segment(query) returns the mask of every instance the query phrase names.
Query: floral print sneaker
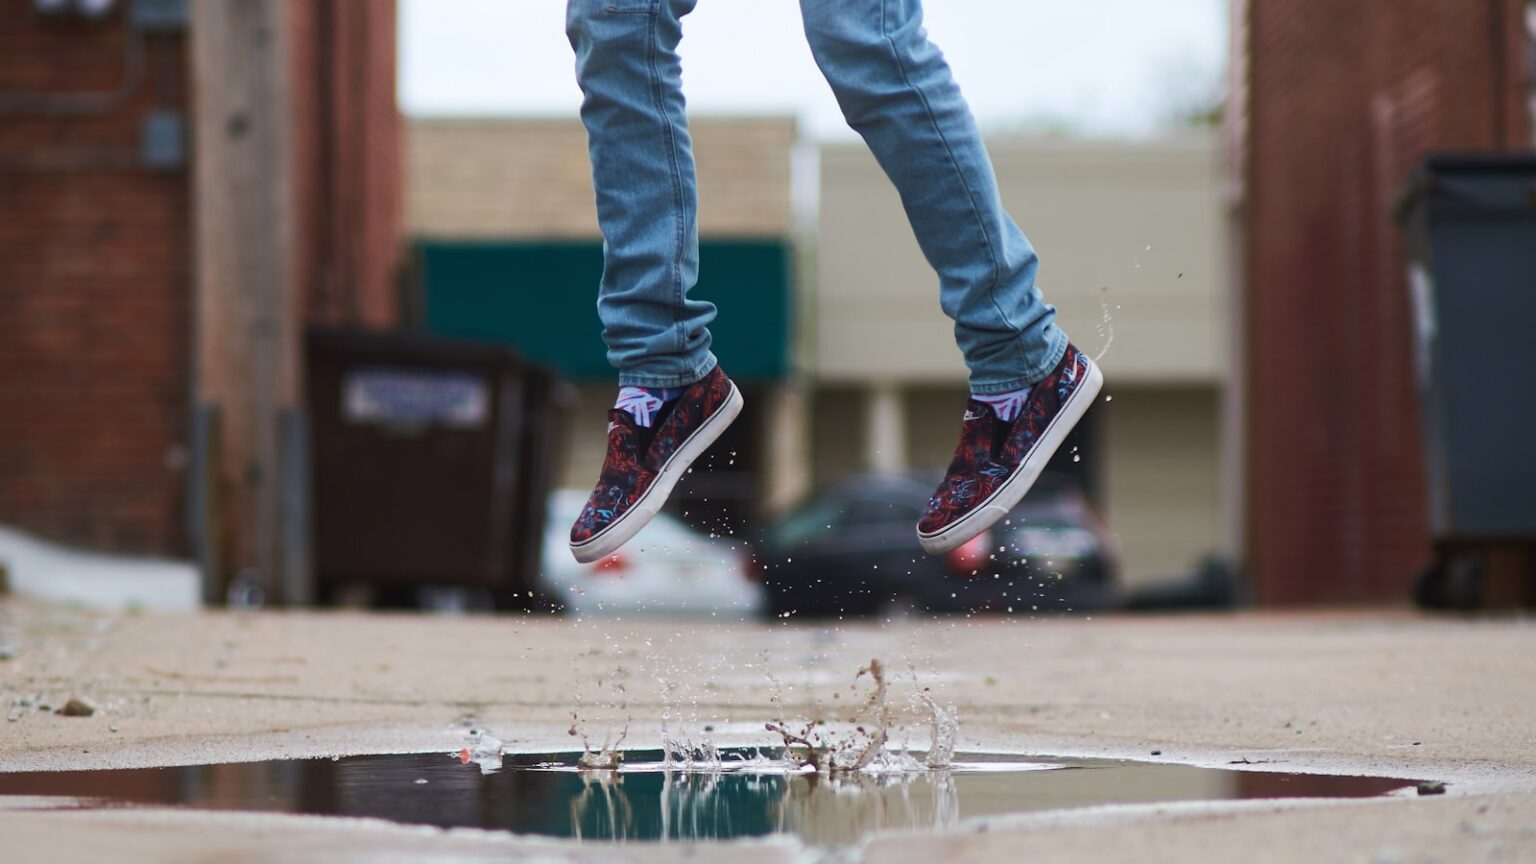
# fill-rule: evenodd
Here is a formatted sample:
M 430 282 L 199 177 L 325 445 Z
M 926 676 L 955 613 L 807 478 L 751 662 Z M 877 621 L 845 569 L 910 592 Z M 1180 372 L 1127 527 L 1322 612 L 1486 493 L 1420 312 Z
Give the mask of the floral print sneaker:
M 659 512 L 676 483 L 698 457 L 714 442 L 740 413 L 743 403 L 739 390 L 717 365 L 708 376 L 687 388 L 677 399 L 667 403 L 650 428 L 637 425 L 629 412 L 616 409 L 609 412 L 607 454 L 595 489 L 571 530 L 569 547 L 578 562 L 595 562 L 619 549 Z
M 1069 344 L 1062 360 L 1047 377 L 1033 386 L 1026 403 L 1011 423 L 1000 420 L 990 405 L 975 399 L 969 400 L 963 422 L 960 442 L 944 478 L 929 502 L 917 526 L 918 538 L 926 552 L 937 555 L 958 547 L 999 521 L 1024 497 L 1066 437 L 1091 406 L 1103 383 L 1102 373 L 1088 357 Z

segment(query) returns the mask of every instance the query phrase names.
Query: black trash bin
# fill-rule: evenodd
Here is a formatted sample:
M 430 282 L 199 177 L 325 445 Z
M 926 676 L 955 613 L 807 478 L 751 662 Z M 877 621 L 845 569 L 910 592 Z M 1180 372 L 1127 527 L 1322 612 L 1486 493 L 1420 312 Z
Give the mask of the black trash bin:
M 417 335 L 316 329 L 307 334 L 307 399 L 311 421 L 314 573 L 322 602 L 347 585 L 368 586 L 376 597 L 411 598 L 422 586 L 482 589 L 503 609 L 548 608 L 538 584 L 547 497 L 558 456 L 569 384 L 504 347 L 441 340 Z
M 1447 155 L 1430 157 L 1414 176 L 1401 213 L 1407 242 L 1411 307 L 1436 561 L 1419 579 L 1416 598 L 1426 606 L 1467 608 L 1532 604 L 1536 599 L 1536 383 L 1536 339 L 1531 332 L 1536 318 L 1536 155 Z

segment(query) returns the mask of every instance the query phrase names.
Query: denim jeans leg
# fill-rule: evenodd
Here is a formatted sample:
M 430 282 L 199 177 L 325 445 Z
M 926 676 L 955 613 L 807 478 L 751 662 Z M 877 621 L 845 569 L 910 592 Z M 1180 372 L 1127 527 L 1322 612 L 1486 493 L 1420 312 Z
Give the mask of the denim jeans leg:
M 983 394 L 1013 391 L 1043 378 L 1061 361 L 1068 337 L 1055 324 L 1055 309 L 1044 302 L 1035 281 L 1039 261 L 1032 246 L 1002 206 L 993 169 L 978 128 L 941 52 L 926 36 L 920 0 L 801 0 L 805 32 L 817 63 L 832 88 L 849 125 L 862 136 L 897 189 L 920 248 L 939 278 L 941 308 L 954 322 L 955 337 L 969 369 L 972 391 Z
M 568 0 L 566 30 L 576 56 L 576 76 L 584 97 L 580 114 L 587 131 L 599 223 L 604 239 L 604 268 L 597 305 L 609 362 L 618 369 L 622 386 L 676 387 L 700 381 L 715 365 L 708 325 L 716 314 L 712 303 L 687 298 L 697 279 L 698 255 L 696 180 L 676 49 L 681 38 L 681 18 L 694 8 L 696 0 Z

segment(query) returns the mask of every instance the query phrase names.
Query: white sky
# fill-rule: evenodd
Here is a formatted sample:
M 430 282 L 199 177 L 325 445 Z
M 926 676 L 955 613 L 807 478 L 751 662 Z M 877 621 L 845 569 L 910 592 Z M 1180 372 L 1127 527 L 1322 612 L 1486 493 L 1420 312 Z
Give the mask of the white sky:
M 929 34 L 945 52 L 976 115 L 985 127 L 1067 131 L 1097 136 L 1137 136 L 1155 132 L 1173 110 L 1217 92 L 1226 51 L 1226 0 L 928 0 L 925 7 Z M 573 57 L 563 32 L 564 4 L 561 0 L 401 0 L 399 95 L 402 108 L 409 114 L 575 115 L 581 99 L 573 78 Z M 685 90 L 692 113 L 795 113 L 813 137 L 848 135 L 836 105 L 804 45 L 796 0 L 699 0 L 697 10 L 685 19 L 682 54 Z

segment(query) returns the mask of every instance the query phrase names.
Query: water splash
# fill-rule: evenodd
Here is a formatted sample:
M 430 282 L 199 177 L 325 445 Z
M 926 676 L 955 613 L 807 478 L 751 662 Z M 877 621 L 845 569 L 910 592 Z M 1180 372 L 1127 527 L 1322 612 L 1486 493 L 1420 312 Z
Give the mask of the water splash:
M 608 675 L 598 677 L 597 692 L 608 691 L 610 695 L 606 701 L 609 715 L 605 726 L 601 746 L 594 748 L 586 726 L 591 718 L 583 718 L 582 711 L 584 690 L 578 686 L 567 735 L 581 738 L 583 753 L 577 765 L 584 770 L 609 771 L 617 770 L 623 760 L 622 746 L 628 735 L 632 718 L 627 705 L 627 686 L 628 670 L 621 665 Z M 624 718 L 615 738 L 614 720 L 618 715 Z
M 891 711 L 886 696 L 885 667 L 877 657 L 854 676 L 854 687 L 866 674 L 874 686 L 864 704 L 846 717 L 842 727 L 829 726 L 825 716 L 814 716 L 794 727 L 784 721 L 763 724 L 762 728 L 781 736 L 786 759 L 819 773 L 848 773 L 866 769 L 885 747 L 891 724 Z M 863 716 L 872 716 L 874 723 L 865 725 L 862 720 Z
M 862 707 L 849 714 L 844 723 L 852 726 L 851 731 L 839 732 L 820 717 L 807 720 L 796 730 L 783 722 L 765 724 L 765 728 L 780 735 L 784 744 L 786 757 L 818 772 L 833 773 L 855 772 L 866 768 L 883 749 L 889 734 L 890 712 L 883 664 L 876 657 L 866 666 L 860 668 L 854 677 L 855 687 L 867 675 L 874 686 Z M 872 717 L 874 722 L 868 726 L 861 722 L 863 717 Z
M 1101 286 L 1100 297 L 1101 313 L 1100 320 L 1096 326 L 1096 330 L 1102 342 L 1099 352 L 1092 358 L 1096 364 L 1107 354 L 1114 340 L 1114 331 L 1113 318 L 1108 297 L 1108 286 Z
M 706 735 L 697 745 L 688 737 L 672 737 L 664 734 L 662 741 L 664 757 L 664 762 L 670 767 L 683 771 L 696 770 L 717 770 L 723 765 L 719 749 Z
M 623 762 L 624 754 L 621 748 L 629 730 L 627 724 L 619 731 L 617 739 L 611 741 L 606 733 L 601 748 L 594 749 L 585 735 L 582 736 L 583 754 L 578 760 L 578 767 L 590 771 L 616 771 Z
M 668 766 L 684 771 L 710 771 L 719 769 L 721 761 L 719 749 L 709 734 L 714 727 L 701 716 L 701 699 L 694 682 L 712 682 L 720 677 L 724 658 L 716 656 L 712 660 L 702 659 L 692 662 L 680 659 L 665 662 L 650 670 L 659 687 L 662 700 L 661 715 L 661 736 L 664 761 Z M 679 631 L 674 637 L 685 642 L 688 636 Z M 699 730 L 696 739 L 692 730 Z
M 703 733 L 687 730 L 700 724 L 698 699 L 689 686 L 671 683 L 679 669 L 656 677 L 662 686 L 661 763 L 643 769 L 687 774 L 738 773 L 769 775 L 823 774 L 828 775 L 885 775 L 918 774 L 951 767 L 959 724 L 954 705 L 942 706 L 927 687 L 920 687 L 916 669 L 912 669 L 911 691 L 900 681 L 905 697 L 893 697 L 892 684 L 882 660 L 874 658 L 856 671 L 846 690 L 832 693 L 834 704 L 854 706 L 837 711 L 807 693 L 809 704 L 798 719 L 785 707 L 787 687 L 771 672 L 763 672 L 772 686 L 770 700 L 777 718 L 764 723 L 762 728 L 778 736 L 780 747 L 724 754 L 710 734 L 715 727 L 702 723 Z M 582 741 L 578 770 L 605 771 L 632 770 L 625 765 L 623 747 L 633 722 L 625 700 L 624 667 L 599 680 L 596 692 L 610 692 L 609 718 L 622 717 L 622 725 L 611 719 L 598 746 L 588 728 L 600 728 L 582 696 L 595 688 L 578 689 L 568 734 Z M 914 756 L 905 737 L 914 728 L 928 730 L 928 747 L 918 756 Z M 689 707 L 678 712 L 678 701 Z
M 919 694 L 923 703 L 930 712 L 931 730 L 930 745 L 924 763 L 929 769 L 945 769 L 952 765 L 959 730 L 958 711 L 954 705 L 940 706 L 926 688 Z
M 784 758 L 797 767 L 815 773 L 828 775 L 921 773 L 951 766 L 958 729 L 957 716 L 953 706 L 942 708 L 925 688 L 916 702 L 927 710 L 931 739 L 925 759 L 920 761 L 904 746 L 893 750 L 889 745 L 897 725 L 884 666 L 878 658 L 858 670 L 853 682 L 856 687 L 867 677 L 871 689 L 859 707 L 833 722 L 820 715 L 793 724 L 783 721 L 765 723 L 765 729 L 779 735 L 784 747 Z

